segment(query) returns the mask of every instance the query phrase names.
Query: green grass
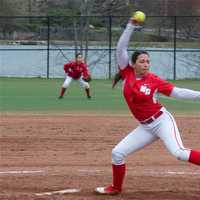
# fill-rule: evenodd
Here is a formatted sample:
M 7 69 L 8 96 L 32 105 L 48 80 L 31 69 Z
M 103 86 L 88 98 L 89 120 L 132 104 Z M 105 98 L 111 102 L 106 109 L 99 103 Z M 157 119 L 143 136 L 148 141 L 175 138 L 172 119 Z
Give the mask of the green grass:
M 69 89 L 66 93 L 64 99 L 58 101 L 58 98 L 63 80 L 61 79 L 52 79 L 30 78 L 0 78 L 0 112 L 70 112 L 88 112 L 125 113 L 129 112 L 126 104 L 123 98 L 121 90 L 121 84 L 117 85 L 116 89 L 112 90 L 111 87 L 111 80 L 93 80 L 91 83 L 92 99 L 88 100 L 85 96 L 84 90 L 79 87 L 79 83 L 74 81 L 71 85 Z M 200 112 L 200 101 L 196 102 L 189 100 L 177 100 L 173 98 L 162 97 L 161 101 L 170 111 L 175 112 Z M 186 80 L 182 81 L 174 81 L 177 86 L 200 90 L 200 81 L 194 80 Z
M 125 103 L 123 103 L 123 99 L 120 94 L 121 93 L 119 89 L 115 90 L 111 90 L 111 81 L 107 81 L 95 80 L 91 82 L 92 99 L 88 100 L 85 96 L 85 91 L 80 87 L 78 82 L 74 81 L 70 86 L 64 97 L 62 100 L 58 100 L 58 98 L 63 80 L 61 79 L 49 79 L 31 78 L 27 79 L 21 78 L 0 78 L 0 111 L 25 111 L 44 112 L 53 111 L 57 112 L 80 111 L 112 111 L 118 110 L 114 107 L 119 105 L 119 110 L 127 110 Z

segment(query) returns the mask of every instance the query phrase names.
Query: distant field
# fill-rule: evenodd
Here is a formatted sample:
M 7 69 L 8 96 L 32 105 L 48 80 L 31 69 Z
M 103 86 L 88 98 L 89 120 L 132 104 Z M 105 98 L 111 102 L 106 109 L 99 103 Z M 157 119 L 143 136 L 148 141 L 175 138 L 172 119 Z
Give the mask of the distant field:
M 174 48 L 174 42 L 172 38 L 170 41 L 161 42 L 163 41 L 150 41 L 152 40 L 148 38 L 151 37 L 147 34 L 141 33 L 137 34 L 136 33 L 134 41 L 130 42 L 130 43 L 129 47 L 135 49 L 135 47 L 148 48 Z M 195 41 L 189 40 L 181 40 L 177 39 L 176 42 L 177 42 L 176 45 L 177 48 L 190 48 L 199 50 L 199 40 L 193 40 Z M 89 41 L 90 46 L 93 47 L 100 46 L 103 48 L 107 48 L 108 46 L 108 41 Z M 46 44 L 47 46 L 47 41 L 45 40 L 38 41 L 22 40 L 24 41 L 20 41 L 23 43 L 31 45 L 35 44 L 36 45 L 42 45 Z M 65 46 L 69 46 L 74 45 L 74 42 L 70 41 L 66 41 L 54 40 L 54 42 L 62 48 L 63 44 Z M 20 43 L 19 41 L 7 40 L 0 40 L 0 45 L 15 45 L 18 43 Z M 112 48 L 116 48 L 117 42 L 119 38 L 120 34 L 115 38 L 113 39 L 112 44 Z M 27 46 L 27 48 L 32 48 L 28 46 Z M 142 42 L 141 40 L 142 37 Z
M 87 100 L 84 91 L 79 86 L 79 82 L 73 82 L 71 86 L 62 100 L 58 100 L 61 85 L 63 80 L 61 79 L 52 79 L 30 78 L 0 78 L 0 111 L 3 112 L 71 112 L 88 112 L 123 113 L 127 113 L 129 112 L 126 104 L 122 96 L 121 89 L 121 83 L 113 91 L 111 88 L 111 80 L 94 80 L 91 82 L 92 100 Z M 173 112 L 180 112 L 178 113 L 187 112 L 192 112 L 196 113 L 200 112 L 200 102 L 196 102 L 188 100 L 177 100 L 172 98 L 162 97 L 161 101 L 167 108 Z M 177 86 L 200 90 L 200 81 L 196 80 L 183 80 L 174 82 Z

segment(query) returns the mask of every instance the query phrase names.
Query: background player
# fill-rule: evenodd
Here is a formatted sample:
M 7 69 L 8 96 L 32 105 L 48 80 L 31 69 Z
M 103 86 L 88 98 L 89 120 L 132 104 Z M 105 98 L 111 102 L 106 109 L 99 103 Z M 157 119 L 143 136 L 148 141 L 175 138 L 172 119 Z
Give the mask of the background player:
M 92 98 L 91 97 L 90 92 L 90 87 L 89 82 L 91 79 L 87 66 L 84 62 L 84 60 L 81 54 L 77 52 L 75 61 L 71 61 L 71 62 L 65 64 L 64 66 L 64 70 L 66 74 L 66 78 L 62 86 L 60 94 L 59 99 L 62 99 L 66 90 L 69 86 L 73 79 L 75 80 L 79 80 L 80 84 L 85 90 L 88 99 Z
M 188 149 L 184 147 L 175 121 L 173 117 L 158 101 L 157 97 L 160 92 L 165 95 L 182 99 L 187 99 L 200 100 L 200 92 L 182 88 L 175 87 L 174 85 L 160 78 L 154 74 L 149 72 L 150 64 L 150 59 L 149 54 L 145 51 L 137 51 L 132 55 L 131 62 L 129 61 L 127 49 L 129 41 L 133 31 L 137 28 L 138 22 L 134 19 L 130 19 L 130 20 L 121 36 L 117 46 L 117 61 L 120 68 L 120 75 L 118 78 L 122 77 L 123 81 L 123 94 L 130 110 L 139 123 L 139 126 L 128 134 L 120 143 L 116 145 L 112 151 L 112 161 L 113 183 L 107 187 L 98 187 L 94 190 L 100 194 L 117 194 L 121 192 L 126 169 L 125 162 L 125 157 L 134 152 L 159 139 L 161 139 L 169 152 L 179 160 L 190 162 L 194 164 L 200 165 L 200 151 Z

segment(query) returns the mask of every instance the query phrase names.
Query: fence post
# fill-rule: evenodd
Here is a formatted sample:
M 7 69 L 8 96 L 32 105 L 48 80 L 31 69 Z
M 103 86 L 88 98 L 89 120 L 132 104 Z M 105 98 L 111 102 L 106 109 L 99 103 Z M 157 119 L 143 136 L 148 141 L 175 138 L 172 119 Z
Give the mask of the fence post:
M 48 15 L 47 20 L 47 79 L 49 79 L 49 61 L 50 57 L 49 53 L 50 49 L 49 46 L 50 48 L 50 18 Z
M 112 51 L 112 17 L 113 16 L 109 15 L 109 79 L 111 79 L 111 65 Z
M 177 18 L 178 17 L 174 16 L 174 53 L 173 51 L 174 55 L 174 67 L 173 74 L 173 78 L 175 81 L 177 77 L 176 72 L 176 57 L 177 45 L 176 47 L 177 43 L 176 45 L 177 40 L 176 42 L 177 30 Z

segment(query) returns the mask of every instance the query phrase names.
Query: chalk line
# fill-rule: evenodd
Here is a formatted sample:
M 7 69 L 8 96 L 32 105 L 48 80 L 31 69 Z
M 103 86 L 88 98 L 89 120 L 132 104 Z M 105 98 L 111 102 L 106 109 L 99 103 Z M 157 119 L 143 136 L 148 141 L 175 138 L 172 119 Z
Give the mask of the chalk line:
M 65 194 L 70 193 L 68 194 L 73 193 L 81 192 L 80 191 L 80 189 L 74 189 L 76 188 L 72 189 L 68 189 L 55 191 L 50 192 L 36 193 L 34 194 L 37 196 L 51 195 L 58 194 Z
M 40 170 L 34 171 L 22 170 L 16 171 L 18 170 L 14 171 L 0 171 L 0 174 L 28 174 L 41 173 L 45 171 Z

